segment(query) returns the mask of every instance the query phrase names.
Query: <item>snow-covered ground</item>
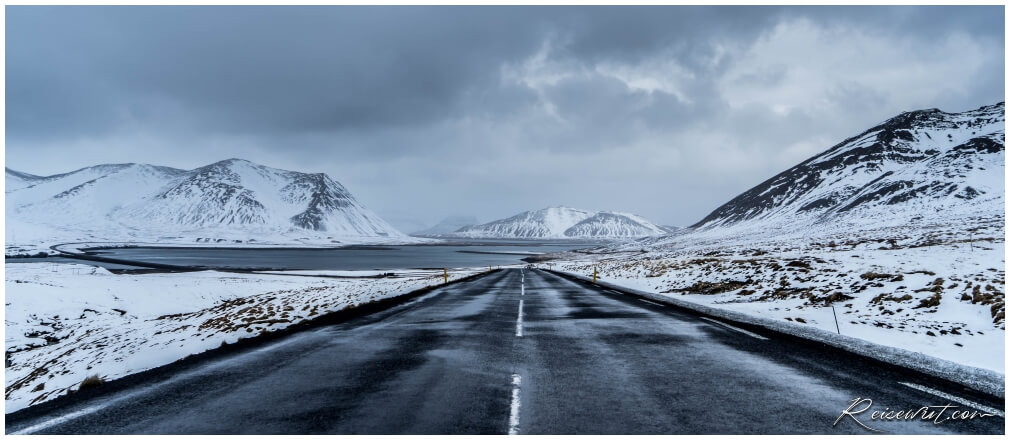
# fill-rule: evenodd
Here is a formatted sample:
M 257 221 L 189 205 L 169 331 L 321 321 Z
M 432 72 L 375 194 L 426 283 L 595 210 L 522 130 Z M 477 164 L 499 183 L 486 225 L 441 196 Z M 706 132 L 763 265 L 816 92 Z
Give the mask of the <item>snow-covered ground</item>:
M 442 271 L 394 271 L 395 277 L 371 278 L 376 272 L 328 271 L 295 272 L 302 276 L 213 272 L 115 275 L 101 268 L 75 264 L 25 263 L 5 265 L 5 293 L 6 398 L 5 409 L 8 413 L 76 389 L 82 380 L 93 374 L 108 380 L 145 370 L 267 331 L 272 331 L 337 310 L 401 294 L 443 282 Z M 451 281 L 481 270 L 458 269 L 448 272 Z M 323 275 L 360 278 L 325 278 L 304 275 Z
M 857 337 L 878 344 L 900 348 L 967 365 L 1004 373 L 1005 305 L 1004 217 L 1000 215 L 923 224 L 890 225 L 876 228 L 847 229 L 834 224 L 819 230 L 811 228 L 790 231 L 759 228 L 718 228 L 690 232 L 598 250 L 590 254 L 562 254 L 562 260 L 552 262 L 554 269 L 590 276 L 596 268 L 602 280 L 640 290 L 674 296 L 678 299 Z
M 265 235 L 254 241 L 248 240 L 248 233 L 210 230 L 186 232 L 156 236 L 146 233 L 134 235 L 130 233 L 116 234 L 97 233 L 93 231 L 63 230 L 20 222 L 14 219 L 6 218 L 8 236 L 17 241 L 8 241 L 5 246 L 5 256 L 32 256 L 40 253 L 55 255 L 60 253 L 50 248 L 56 244 L 63 251 L 78 252 L 83 248 L 127 246 L 232 248 L 331 248 L 358 245 L 403 245 L 433 243 L 443 241 L 439 239 L 409 236 L 393 237 L 330 237 L 323 239 L 316 237 L 293 238 L 281 236 Z M 18 234 L 12 237 L 12 233 Z
M 676 296 L 684 301 L 793 324 L 798 328 L 815 328 L 1004 374 L 1005 328 L 1005 108 L 1002 102 L 961 113 L 947 113 L 934 109 L 902 113 L 776 175 L 720 206 L 690 229 L 589 251 L 564 254 L 554 268 L 589 276 L 595 268 L 606 281 L 648 292 Z

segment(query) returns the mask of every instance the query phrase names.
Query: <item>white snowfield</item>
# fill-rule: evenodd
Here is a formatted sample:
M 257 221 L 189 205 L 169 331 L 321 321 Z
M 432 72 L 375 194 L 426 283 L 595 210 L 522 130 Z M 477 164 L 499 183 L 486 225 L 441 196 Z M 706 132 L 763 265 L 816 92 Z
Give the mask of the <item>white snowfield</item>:
M 589 211 L 561 206 L 556 206 L 533 211 L 527 211 L 508 218 L 477 225 L 467 226 L 453 233 L 442 235 L 469 238 L 508 239 L 620 239 L 660 235 L 668 232 L 664 227 L 657 225 L 642 217 L 630 213 Z
M 681 300 L 773 319 L 803 327 L 810 327 L 863 339 L 877 344 L 905 349 L 966 365 L 1004 373 L 1005 310 L 1004 306 L 1005 272 L 1002 216 L 996 216 L 979 224 L 972 241 L 953 232 L 948 224 L 885 228 L 864 231 L 858 236 L 846 232 L 812 237 L 803 234 L 717 235 L 715 230 L 682 235 L 664 242 L 664 246 L 620 250 L 610 249 L 553 263 L 553 269 L 590 276 L 595 268 L 604 281 L 644 291 L 673 296 Z M 900 236 L 894 245 L 887 241 Z
M 70 242 L 147 242 L 241 246 L 288 245 L 339 245 L 369 243 L 414 242 L 418 240 L 401 233 L 360 203 L 339 183 L 320 173 L 312 174 L 274 169 L 239 159 L 229 159 L 189 171 L 143 164 L 115 164 L 94 166 L 63 174 L 43 177 L 6 169 L 6 248 L 8 254 L 46 252 L 49 245 Z
M 280 329 L 334 311 L 442 283 L 443 271 L 394 271 L 396 278 L 329 278 L 275 274 L 243 274 L 215 272 L 115 275 L 101 268 L 77 264 L 19 263 L 6 265 L 5 324 L 6 368 L 5 409 L 7 413 L 74 391 L 85 378 L 92 375 L 109 380 L 157 367 L 237 340 Z M 374 272 L 316 271 L 298 273 L 349 277 L 378 275 Z M 479 270 L 456 269 L 449 272 L 450 280 L 473 274 Z
M 594 250 L 594 254 L 561 254 L 553 268 L 588 276 L 596 269 L 606 282 L 675 297 L 681 300 L 841 334 L 1004 374 L 1005 326 L 1004 103 L 971 111 L 951 114 L 933 110 L 905 113 L 846 141 L 774 177 L 721 206 L 691 229 Z

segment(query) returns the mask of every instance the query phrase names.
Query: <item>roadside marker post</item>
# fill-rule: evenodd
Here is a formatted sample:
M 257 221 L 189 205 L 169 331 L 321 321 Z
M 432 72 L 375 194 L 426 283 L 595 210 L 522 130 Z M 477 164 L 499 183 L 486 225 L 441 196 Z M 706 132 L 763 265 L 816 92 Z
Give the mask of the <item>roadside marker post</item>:
M 448 280 L 448 277 L 447 270 L 445 267 L 443 270 L 444 284 L 447 284 Z
M 593 283 L 596 284 L 597 282 L 598 272 L 596 267 L 594 267 L 593 278 Z

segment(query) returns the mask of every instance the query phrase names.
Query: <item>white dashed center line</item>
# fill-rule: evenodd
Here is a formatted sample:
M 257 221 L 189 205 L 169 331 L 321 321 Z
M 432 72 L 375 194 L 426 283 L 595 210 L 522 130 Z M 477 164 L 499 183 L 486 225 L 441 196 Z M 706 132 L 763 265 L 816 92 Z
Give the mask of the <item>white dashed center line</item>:
M 517 435 L 520 433 L 519 426 L 519 412 L 521 403 L 520 400 L 520 393 L 521 377 L 517 374 L 512 374 L 512 387 L 510 411 L 509 426 L 508 435 Z
M 523 310 L 524 300 L 520 300 L 517 320 L 516 327 L 516 337 L 523 337 Z

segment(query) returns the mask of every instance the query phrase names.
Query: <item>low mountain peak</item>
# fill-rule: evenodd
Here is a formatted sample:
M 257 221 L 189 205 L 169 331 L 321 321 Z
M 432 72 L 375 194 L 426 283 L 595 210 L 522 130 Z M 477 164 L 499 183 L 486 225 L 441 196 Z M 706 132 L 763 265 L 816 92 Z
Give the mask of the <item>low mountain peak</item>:
M 259 166 L 263 166 L 248 160 L 239 158 L 230 158 L 214 162 L 208 166 L 231 166 L 236 165 Z
M 523 212 L 516 215 L 482 224 L 462 227 L 452 235 L 474 238 L 564 239 L 606 239 L 629 238 L 664 234 L 666 230 L 636 215 L 608 211 L 602 212 L 585 210 L 559 205 L 536 210 Z

